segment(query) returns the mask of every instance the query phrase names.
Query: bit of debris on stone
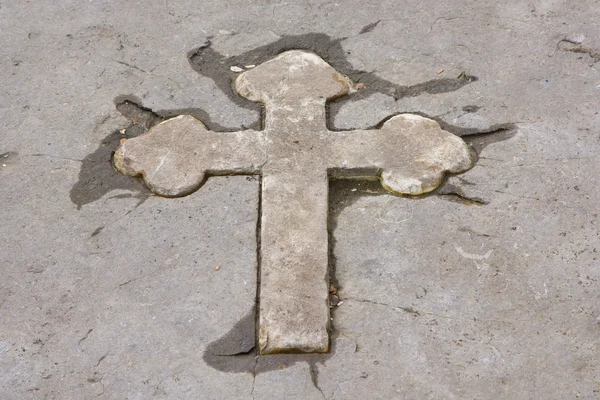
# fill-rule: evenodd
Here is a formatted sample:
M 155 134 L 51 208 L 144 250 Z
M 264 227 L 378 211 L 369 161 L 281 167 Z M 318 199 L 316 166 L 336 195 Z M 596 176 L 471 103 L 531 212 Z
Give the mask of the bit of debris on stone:
M 329 293 L 334 295 L 337 294 L 337 290 L 333 284 L 330 284 L 329 289 Z
M 244 69 L 237 66 L 231 66 L 230 69 L 232 72 L 239 73 L 244 71 Z
M 356 84 L 355 87 L 357 89 L 364 89 L 366 86 L 364 84 L 360 83 L 358 84 Z
M 574 44 L 581 44 L 585 40 L 585 36 L 582 34 L 574 34 L 576 35 L 572 35 L 564 39 L 567 41 Z
M 220 264 L 216 266 L 215 269 L 217 271 L 221 268 Z
M 467 73 L 466 71 L 462 71 L 457 77 L 457 79 L 461 80 L 470 81 L 471 78 L 470 77 Z
M 445 70 L 442 68 L 440 68 L 436 70 L 436 74 L 438 75 L 444 72 Z
M 331 295 L 330 298 L 330 308 L 334 308 L 333 307 L 338 305 L 339 301 L 339 297 L 335 295 Z

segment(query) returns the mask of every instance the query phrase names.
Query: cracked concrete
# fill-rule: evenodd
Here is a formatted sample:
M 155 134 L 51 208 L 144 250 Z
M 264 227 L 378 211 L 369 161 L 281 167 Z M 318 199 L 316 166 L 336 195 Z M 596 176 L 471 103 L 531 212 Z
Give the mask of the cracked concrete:
M 600 49 L 599 9 L 593 1 L 479 2 L 408 1 L 401 7 L 392 2 L 194 2 L 183 0 L 163 2 L 62 2 L 1 4 L 0 137 L 0 190 L 0 271 L 0 397 L 4 399 L 119 399 L 126 398 L 297 399 L 582 398 L 598 398 L 599 362 L 598 187 L 600 115 L 597 104 L 600 82 L 598 63 L 588 54 L 561 48 Z M 417 113 L 466 131 L 444 129 L 455 134 L 512 124 L 513 128 L 486 136 L 463 137 L 479 151 L 479 163 L 464 175 L 449 178 L 445 189 L 469 199 L 486 200 L 487 205 L 463 205 L 438 192 L 418 200 L 391 196 L 371 183 L 332 181 L 330 185 L 330 233 L 336 285 L 343 304 L 333 308 L 332 352 L 326 355 L 231 356 L 221 369 L 204 359 L 206 349 L 252 312 L 256 297 L 256 221 L 259 183 L 242 177 L 213 177 L 194 195 L 176 200 L 155 197 L 139 182 L 111 169 L 111 153 L 123 137 L 136 137 L 147 128 L 114 109 L 116 96 L 137 94 L 138 104 L 167 119 L 195 107 L 208 115 L 215 131 L 255 128 L 261 112 L 236 103 L 216 76 L 228 84 L 232 57 L 246 54 L 267 60 L 289 38 L 304 37 L 304 49 L 316 51 L 336 68 L 340 65 L 402 87 L 465 75 L 479 78 L 454 91 L 397 98 L 364 85 L 343 104 L 331 104 L 331 129 L 364 129 L 395 113 Z M 209 64 L 215 72 L 193 70 L 187 53 L 208 43 L 221 56 Z M 331 53 L 310 49 L 308 40 L 331 45 Z M 314 386 L 310 363 L 317 365 L 318 387 Z M 370 98 L 382 108 L 365 106 Z M 393 307 L 411 308 L 420 316 Z

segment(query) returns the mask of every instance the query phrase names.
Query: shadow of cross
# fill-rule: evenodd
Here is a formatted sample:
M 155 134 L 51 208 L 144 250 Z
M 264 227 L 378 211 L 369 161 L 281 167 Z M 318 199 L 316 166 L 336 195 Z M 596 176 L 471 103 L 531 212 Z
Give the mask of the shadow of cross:
M 208 175 L 257 174 L 262 176 L 261 195 L 259 333 L 258 345 L 260 354 L 287 352 L 327 352 L 329 347 L 328 262 L 328 178 L 380 179 L 386 189 L 396 194 L 419 195 L 433 190 L 440 185 L 446 172 L 461 173 L 472 167 L 474 160 L 470 148 L 458 137 L 441 129 L 437 122 L 417 115 L 407 114 L 395 116 L 377 130 L 329 131 L 326 126 L 326 100 L 349 94 L 351 82 L 314 53 L 291 50 L 239 75 L 235 83 L 236 92 L 250 100 L 262 102 L 266 109 L 265 129 L 261 131 L 209 132 L 201 121 L 186 115 L 165 121 L 139 137 L 125 141 L 115 153 L 115 165 L 120 172 L 132 176 L 141 175 L 149 188 L 156 194 L 169 197 L 186 195 L 198 189 Z

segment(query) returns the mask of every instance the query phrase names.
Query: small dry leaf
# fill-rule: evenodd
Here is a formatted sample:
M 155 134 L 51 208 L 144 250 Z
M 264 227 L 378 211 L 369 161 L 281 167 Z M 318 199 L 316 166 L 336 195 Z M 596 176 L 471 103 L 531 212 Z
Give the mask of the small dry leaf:
M 256 65 L 252 64 L 250 65 L 245 65 L 245 68 L 248 69 L 254 68 Z
M 215 269 L 217 271 L 221 268 L 220 264 L 219 266 L 218 264 Z
M 442 68 L 440 68 L 435 71 L 438 75 L 444 72 L 444 69 Z
M 231 66 L 230 69 L 233 72 L 240 73 L 238 72 L 243 72 L 243 69 L 237 66 Z
M 122 129 L 118 131 L 122 134 L 125 134 L 126 130 L 127 129 Z
M 358 89 L 362 89 L 366 87 L 364 84 L 360 83 L 354 86 L 356 87 L 354 88 Z
M 124 138 L 120 139 L 120 142 L 119 142 L 121 145 L 125 143 L 127 140 L 126 138 Z
M 337 292 L 337 290 L 333 284 L 330 284 L 329 289 L 329 293 L 335 295 Z

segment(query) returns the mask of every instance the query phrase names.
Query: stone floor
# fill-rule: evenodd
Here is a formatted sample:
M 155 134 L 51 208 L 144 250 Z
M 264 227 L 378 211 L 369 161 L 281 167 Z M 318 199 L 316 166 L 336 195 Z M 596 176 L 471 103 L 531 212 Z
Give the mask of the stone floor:
M 600 167 L 600 2 L 541 0 L 527 2 L 456 1 L 348 2 L 290 1 L 286 2 L 98 1 L 65 1 L 1 2 L 0 145 L 0 399 L 9 399 L 585 399 L 600 398 L 600 242 L 597 173 Z M 437 119 L 446 130 L 461 136 L 480 153 L 476 166 L 465 174 L 451 177 L 437 193 L 416 199 L 391 196 L 373 182 L 330 182 L 330 235 L 332 280 L 341 301 L 333 310 L 332 351 L 326 355 L 280 355 L 256 357 L 254 331 L 257 273 L 258 179 L 249 176 L 211 177 L 200 191 L 184 198 L 166 199 L 152 195 L 142 184 L 111 169 L 110 158 L 122 138 L 136 136 L 161 119 L 185 113 L 201 118 L 211 130 L 232 130 L 260 127 L 260 109 L 231 92 L 232 67 L 257 64 L 291 48 L 312 50 L 364 88 L 329 106 L 330 129 L 366 129 L 397 113 L 411 112 Z

